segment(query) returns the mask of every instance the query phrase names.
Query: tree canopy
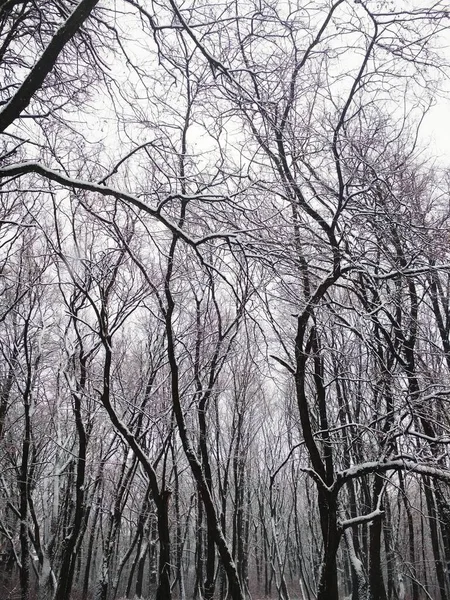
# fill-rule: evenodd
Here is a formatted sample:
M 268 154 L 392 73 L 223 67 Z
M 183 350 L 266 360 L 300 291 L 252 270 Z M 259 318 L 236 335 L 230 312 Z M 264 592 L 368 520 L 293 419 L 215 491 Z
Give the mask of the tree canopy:
M 442 97 L 448 75 L 449 9 L 445 1 L 395 3 L 383 0 L 238 1 L 219 3 L 197 1 L 1 0 L 0 5 L 0 549 L 0 596 L 25 600 L 156 598 L 343 600 L 450 599 L 450 419 L 450 224 L 448 168 L 421 136 L 425 116 Z

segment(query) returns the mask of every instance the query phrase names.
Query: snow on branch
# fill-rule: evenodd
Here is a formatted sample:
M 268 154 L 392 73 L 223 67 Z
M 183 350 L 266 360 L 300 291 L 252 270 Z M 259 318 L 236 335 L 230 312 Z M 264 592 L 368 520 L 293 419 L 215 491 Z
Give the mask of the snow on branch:
M 175 235 L 191 246 L 196 247 L 205 242 L 211 239 L 229 237 L 234 237 L 236 232 L 215 233 L 196 240 L 191 237 L 183 230 L 164 216 L 156 209 L 152 208 L 137 197 L 125 191 L 97 183 L 90 182 L 85 180 L 69 177 L 59 172 L 49 168 L 39 163 L 31 162 L 24 162 L 0 168 L 0 178 L 13 177 L 19 177 L 26 174 L 35 173 L 67 187 L 82 190 L 98 193 L 104 196 L 111 196 L 119 200 L 123 201 L 148 214 L 157 220 Z
M 373 511 L 365 515 L 362 515 L 339 522 L 338 525 L 341 531 L 343 531 L 348 528 L 353 526 L 358 525 L 369 522 L 383 515 L 384 511 L 378 508 Z
M 384 473 L 390 471 L 408 471 L 449 482 L 450 484 L 450 471 L 427 463 L 418 463 L 410 459 L 394 459 L 389 461 L 374 461 L 359 464 L 337 473 L 335 482 L 332 487 L 337 491 L 349 480 L 358 478 L 371 473 Z

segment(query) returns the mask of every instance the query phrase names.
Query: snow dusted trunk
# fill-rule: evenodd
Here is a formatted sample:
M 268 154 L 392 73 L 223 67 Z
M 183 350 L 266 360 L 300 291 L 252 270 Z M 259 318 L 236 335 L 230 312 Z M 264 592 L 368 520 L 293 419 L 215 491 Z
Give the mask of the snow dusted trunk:
M 178 467 L 175 454 L 175 441 L 172 441 L 171 447 L 172 459 L 172 466 L 174 478 L 174 503 L 176 522 L 176 573 L 178 588 L 178 592 L 180 600 L 186 600 L 186 596 L 184 579 L 183 560 L 183 543 L 182 522 L 180 506 L 180 491 Z
M 38 600 L 53 600 L 54 595 L 56 586 L 56 579 L 51 567 L 51 563 L 47 551 L 44 551 L 43 560 L 41 571 L 39 577 L 39 583 Z
M 102 324 L 102 340 L 105 351 L 104 374 L 104 386 L 101 398 L 103 404 L 115 428 L 128 443 L 139 461 L 148 478 L 154 502 L 156 506 L 159 543 L 159 582 L 155 600 L 171 600 L 170 574 L 171 569 L 170 550 L 170 539 L 168 511 L 170 492 L 159 487 L 156 473 L 149 458 L 145 453 L 133 434 L 117 415 L 111 403 L 110 390 L 112 355 L 112 339 L 108 332 L 106 315 Z
M 20 466 L 18 470 L 19 507 L 20 523 L 20 555 L 21 559 L 20 574 L 21 600 L 29 600 L 30 596 L 30 539 L 28 521 L 29 514 L 30 472 L 30 467 L 33 461 L 32 411 L 33 407 L 33 369 L 38 363 L 40 359 L 38 355 L 32 360 L 30 348 L 29 330 L 30 320 L 26 319 L 23 331 L 23 344 L 26 362 L 25 369 L 25 384 L 22 397 L 24 413 L 24 428 L 22 440 L 22 454 Z
M 170 572 L 171 559 L 170 554 L 169 519 L 168 512 L 170 492 L 163 491 L 157 503 L 157 524 L 159 540 L 159 583 L 156 596 L 156 600 L 169 600 L 171 597 Z
M 220 556 L 228 581 L 228 595 L 233 600 L 245 600 L 240 583 L 236 566 L 225 538 L 222 532 L 212 497 L 205 478 L 200 462 L 192 448 L 189 441 L 183 413 L 178 392 L 178 371 L 174 352 L 174 348 L 170 346 L 171 340 L 169 342 L 169 361 L 171 362 L 172 374 L 172 392 L 174 403 L 174 410 L 182 444 L 192 472 L 198 487 L 203 504 L 208 525 L 208 530 L 212 533 L 214 541 Z M 166 600 L 162 596 L 156 600 Z
M 145 529 L 148 523 L 149 511 L 149 497 L 151 490 L 149 487 L 144 499 L 140 512 L 136 529 L 132 540 L 128 548 L 122 558 L 115 572 L 111 593 L 112 600 L 116 599 L 122 574 L 124 569 L 136 547 L 138 547 L 138 557 L 140 554 L 140 549 L 141 545 L 140 541 L 144 536 Z M 132 565 L 130 572 L 129 583 L 127 587 L 127 597 L 131 589 L 131 582 L 134 576 L 134 569 Z M 149 539 L 149 543 L 152 543 Z
M 177 237 L 174 237 L 169 256 L 169 264 L 166 276 L 166 297 L 168 306 L 165 316 L 167 339 L 167 351 L 171 374 L 172 399 L 174 412 L 180 437 L 187 460 L 196 483 L 204 506 L 208 529 L 213 538 L 227 576 L 228 584 L 228 596 L 233 600 L 244 600 L 244 596 L 239 579 L 237 568 L 226 540 L 223 534 L 213 500 L 201 462 L 194 451 L 190 442 L 180 398 L 178 364 L 173 333 L 172 320 L 175 304 L 170 289 L 170 282 Z M 161 597 L 156 600 L 166 600 Z
M 109 526 L 103 550 L 103 554 L 102 567 L 97 587 L 96 600 L 106 600 L 109 591 L 111 564 L 120 533 L 124 499 L 128 493 L 136 465 L 136 456 L 133 452 L 131 458 L 128 446 L 125 451 L 122 463 L 118 488 L 115 493 L 114 504 L 109 517 Z
M 398 589 L 397 593 L 398 597 L 398 600 L 406 600 L 406 590 L 404 582 L 404 576 L 400 574 L 398 577 Z
M 278 569 L 280 576 L 280 583 L 276 582 L 277 587 L 279 591 L 279 596 L 281 600 L 290 600 L 289 594 L 284 575 L 284 567 L 279 547 L 278 534 L 276 526 L 275 521 L 274 515 L 272 513 L 271 520 L 271 524 L 274 547 L 275 555 Z
M 78 382 L 73 381 L 71 374 L 66 373 L 67 380 L 72 390 L 73 408 L 78 439 L 78 454 L 76 461 L 75 509 L 69 533 L 63 544 L 62 560 L 55 595 L 55 600 L 67 600 L 70 596 L 72 588 L 75 570 L 77 545 L 82 539 L 85 529 L 85 498 L 85 492 L 84 488 L 86 468 L 86 457 L 88 440 L 82 418 L 81 406 L 87 379 L 87 357 L 84 353 L 83 346 L 80 341 L 79 354 L 79 366 L 80 374 Z
M 429 521 L 431 544 L 435 565 L 436 573 L 441 600 L 448 600 L 445 569 L 439 541 L 439 534 L 437 524 L 438 520 L 438 516 L 435 504 L 435 500 L 429 478 L 424 478 L 424 490 L 428 512 L 430 516 Z
M 82 596 L 82 600 L 87 600 L 89 587 L 90 577 L 94 547 L 95 540 L 97 531 L 97 523 L 99 515 L 100 509 L 100 503 L 97 503 L 94 511 L 87 549 L 86 561 L 85 568 L 83 586 Z
M 310 330 L 307 337 L 307 328 L 309 320 L 313 314 L 312 308 L 308 308 L 299 319 L 296 341 L 296 366 L 295 377 L 297 401 L 304 440 L 312 466 L 312 474 L 317 487 L 318 503 L 323 546 L 323 554 L 317 593 L 317 600 L 339 600 L 336 557 L 342 532 L 338 526 L 338 520 L 337 491 L 333 491 L 329 486 L 333 485 L 334 475 L 332 447 L 329 439 L 327 411 L 320 344 L 314 325 Z M 312 359 L 313 366 L 313 378 L 319 411 L 320 425 L 322 432 L 322 447 L 320 451 L 313 434 L 307 390 L 307 364 Z
M 143 598 L 144 582 L 144 576 L 146 560 L 147 555 L 150 544 L 150 540 L 145 540 L 140 552 L 139 556 L 136 558 L 137 562 L 137 572 L 135 588 L 135 598 L 138 599 Z
M 336 557 L 341 535 L 337 525 L 337 515 L 336 498 L 331 494 L 327 494 L 319 489 L 319 507 L 322 535 L 324 546 L 324 554 L 320 572 L 317 596 L 317 600 L 339 600 Z
M 383 570 L 381 565 L 382 533 L 382 519 L 381 516 L 372 521 L 369 527 L 369 573 L 370 595 L 370 600 L 387 600 L 386 590 L 383 575 Z M 384 485 L 384 478 L 376 474 L 373 486 L 373 493 L 374 503 L 378 502 L 380 496 Z
M 277 518 L 277 510 L 276 503 L 273 498 L 273 478 L 272 478 L 270 487 L 269 496 L 270 509 L 271 513 L 270 520 L 274 550 L 276 562 L 280 578 L 279 583 L 277 580 L 275 568 L 274 570 L 275 580 L 280 600 L 290 600 L 289 594 L 284 575 L 284 565 L 281 556 L 276 518 Z
M 21 600 L 29 600 L 30 590 L 30 547 L 27 518 L 28 516 L 28 464 L 30 440 L 29 425 L 29 405 L 25 404 L 25 433 L 22 446 L 22 460 L 20 472 L 19 491 L 20 489 L 20 539 L 21 561 L 20 575 L 21 595 Z
M 353 535 L 351 528 L 347 528 L 344 533 L 346 543 L 352 572 L 352 581 L 353 589 L 352 591 L 351 600 L 366 600 L 367 588 L 367 584 L 362 562 L 358 557 L 355 550 Z

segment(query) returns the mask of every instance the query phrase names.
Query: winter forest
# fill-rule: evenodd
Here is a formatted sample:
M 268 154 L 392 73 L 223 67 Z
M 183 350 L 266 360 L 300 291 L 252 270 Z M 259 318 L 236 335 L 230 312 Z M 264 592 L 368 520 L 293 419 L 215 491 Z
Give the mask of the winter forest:
M 0 0 L 0 599 L 9 600 L 450 600 L 450 162 L 427 134 L 428 115 L 444 100 L 449 74 L 450 12 L 447 0 Z

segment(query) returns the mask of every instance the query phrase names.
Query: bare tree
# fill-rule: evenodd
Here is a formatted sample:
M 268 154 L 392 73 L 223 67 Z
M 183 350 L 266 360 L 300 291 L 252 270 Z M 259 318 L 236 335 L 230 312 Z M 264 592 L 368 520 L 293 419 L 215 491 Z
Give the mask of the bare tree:
M 269 595 L 337 600 L 350 592 L 353 600 L 450 596 L 446 570 L 450 557 L 448 378 L 449 366 L 448 177 L 422 159 L 418 133 L 446 65 L 437 45 L 448 26 L 448 7 L 440 1 L 406 10 L 383 3 L 318 0 L 307 5 L 248 1 L 221 5 L 127 0 L 114 7 L 94 1 L 44 3 L 9 0 L 0 5 L 1 132 L 0 257 L 1 276 L 0 459 L 1 466 L 0 539 L 8 566 L 4 589 L 14 587 L 17 568 L 22 598 L 65 599 L 79 591 L 84 598 L 146 597 L 156 588 L 157 599 L 224 596 L 240 600 L 258 589 Z

